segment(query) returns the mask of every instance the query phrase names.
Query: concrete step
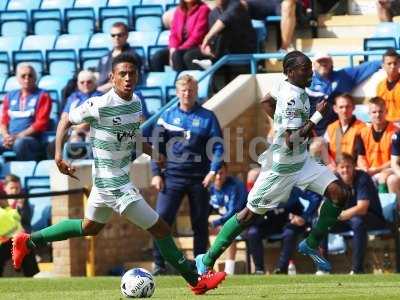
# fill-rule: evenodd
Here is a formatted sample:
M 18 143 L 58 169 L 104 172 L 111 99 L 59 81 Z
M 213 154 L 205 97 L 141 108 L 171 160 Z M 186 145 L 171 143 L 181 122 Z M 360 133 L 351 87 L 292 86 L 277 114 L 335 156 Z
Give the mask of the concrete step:
M 355 38 L 360 37 L 364 38 L 372 36 L 375 30 L 376 25 L 380 22 L 376 15 L 344 15 L 342 16 L 320 16 L 318 19 L 318 37 L 325 38 L 331 38 L 335 37 L 344 38 Z

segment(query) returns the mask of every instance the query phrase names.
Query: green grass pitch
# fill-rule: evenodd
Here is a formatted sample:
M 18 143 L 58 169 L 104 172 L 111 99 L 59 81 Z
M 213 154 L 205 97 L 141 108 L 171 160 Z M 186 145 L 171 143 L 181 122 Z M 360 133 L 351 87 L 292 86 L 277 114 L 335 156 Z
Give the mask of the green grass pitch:
M 202 296 L 193 296 L 180 277 L 156 277 L 156 290 L 152 299 L 248 299 L 280 299 L 284 300 L 291 299 L 317 299 L 321 300 L 330 299 L 346 300 L 351 299 L 372 299 L 376 300 L 387 299 L 400 299 L 400 275 L 360 275 L 356 276 L 344 275 L 315 276 L 309 275 L 284 276 L 258 276 L 240 275 L 228 277 L 220 287 Z M 33 299 L 44 300 L 50 299 L 54 300 L 69 299 L 75 300 L 82 299 L 88 300 L 107 299 L 124 299 L 120 293 L 119 286 L 120 279 L 116 277 L 97 277 L 93 278 L 76 278 L 34 279 L 16 278 L 8 279 L 0 278 L 0 300 Z

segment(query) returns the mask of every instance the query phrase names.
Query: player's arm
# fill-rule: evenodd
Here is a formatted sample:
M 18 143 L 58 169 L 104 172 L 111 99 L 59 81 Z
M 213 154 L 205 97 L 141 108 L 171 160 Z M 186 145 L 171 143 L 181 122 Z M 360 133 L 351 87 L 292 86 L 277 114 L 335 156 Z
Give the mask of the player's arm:
M 359 215 L 357 216 L 362 216 L 367 214 L 369 206 L 369 200 L 363 199 L 365 200 L 358 200 L 356 205 L 350 208 L 346 209 L 342 211 L 338 218 L 338 220 L 345 221 L 350 219 L 354 216 Z
M 287 145 L 291 150 L 293 148 L 293 144 L 299 144 L 303 142 L 305 138 L 307 138 L 312 132 L 312 130 L 318 122 L 322 120 L 323 116 L 326 112 L 328 107 L 327 105 L 327 101 L 323 100 L 316 105 L 316 111 L 311 117 L 303 126 L 298 129 L 293 131 L 289 130 L 288 129 L 285 136 L 285 140 Z
M 269 117 L 273 118 L 275 112 L 276 106 L 276 100 L 272 97 L 270 93 L 268 93 L 261 99 L 260 103 L 263 110 Z

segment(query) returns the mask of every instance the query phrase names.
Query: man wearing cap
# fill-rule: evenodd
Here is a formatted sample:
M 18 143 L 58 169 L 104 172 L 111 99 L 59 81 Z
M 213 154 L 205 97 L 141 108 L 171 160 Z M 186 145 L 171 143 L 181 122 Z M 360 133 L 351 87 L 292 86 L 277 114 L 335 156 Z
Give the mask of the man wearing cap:
M 340 94 L 349 93 L 358 85 L 378 70 L 381 66 L 381 61 L 366 62 L 354 67 L 349 67 L 338 70 L 334 70 L 332 57 L 326 53 L 317 53 L 314 57 L 313 65 L 314 73 L 312 79 L 312 83 L 310 87 L 306 89 L 310 100 L 311 108 L 311 114 L 315 111 L 315 107 L 317 103 L 326 98 L 328 102 L 328 110 L 324 117 L 315 128 L 317 133 L 319 136 L 323 135 L 328 125 L 337 119 L 337 115 L 334 113 L 333 108 L 334 98 Z

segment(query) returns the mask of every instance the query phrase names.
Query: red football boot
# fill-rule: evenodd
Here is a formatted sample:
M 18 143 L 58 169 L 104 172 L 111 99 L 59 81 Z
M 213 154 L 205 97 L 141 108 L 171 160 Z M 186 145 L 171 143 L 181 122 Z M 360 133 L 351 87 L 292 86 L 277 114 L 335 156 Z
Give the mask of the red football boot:
M 27 241 L 29 240 L 30 236 L 29 234 L 22 232 L 15 235 L 12 240 L 12 257 L 13 265 L 16 270 L 20 270 L 21 268 L 22 263 L 26 255 L 29 254 L 30 250 L 27 245 Z
M 205 274 L 200 276 L 198 280 L 198 282 L 196 286 L 191 286 L 191 290 L 192 290 L 194 294 L 199 295 L 203 294 L 210 290 L 217 288 L 220 283 L 224 280 L 226 276 L 226 272 L 219 272 L 209 271 Z

